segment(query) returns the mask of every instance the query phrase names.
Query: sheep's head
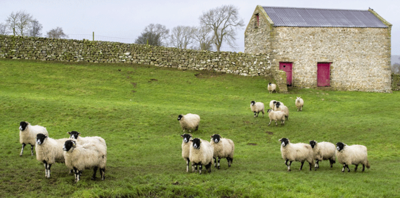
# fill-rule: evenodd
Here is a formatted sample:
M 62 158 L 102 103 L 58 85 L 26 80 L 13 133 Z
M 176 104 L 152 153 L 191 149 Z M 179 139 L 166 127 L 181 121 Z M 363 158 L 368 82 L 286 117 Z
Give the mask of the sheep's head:
M 192 135 L 190 134 L 184 134 L 180 136 L 182 137 L 184 142 L 187 143 L 189 142 L 192 137 Z
M 278 107 L 282 104 L 280 102 L 276 102 L 276 108 L 280 108 Z
M 312 148 L 314 148 L 314 146 L 318 143 L 314 140 L 312 140 L 309 142 Z
M 182 114 L 178 115 L 178 116 L 177 120 L 180 121 L 183 117 L 183 115 Z
M 218 143 L 222 137 L 218 134 L 215 134 L 211 136 L 212 140 L 216 143 Z
M 279 141 L 281 142 L 281 146 L 285 147 L 285 146 L 289 144 L 289 139 L 285 138 L 281 138 Z
M 255 101 L 251 101 L 251 105 L 254 106 L 255 105 Z
M 19 129 L 20 131 L 24 131 L 28 125 L 29 123 L 25 121 L 21 121 L 23 122 L 20 122 L 20 126 Z
M 271 85 L 272 83 L 271 82 L 267 85 Z
M 42 145 L 47 137 L 47 136 L 41 133 L 39 133 L 38 135 L 37 133 L 36 142 L 38 145 Z
M 268 109 L 267 112 L 268 113 L 272 112 L 272 109 Z
M 69 151 L 71 148 L 75 148 L 76 146 L 76 142 L 73 140 L 67 140 L 64 144 L 63 150 L 65 151 Z
M 274 107 L 276 105 L 277 101 L 275 99 L 273 102 Z
M 193 147 L 196 149 L 200 149 L 201 140 L 198 138 L 193 139 L 189 140 L 193 143 Z
M 80 133 L 76 131 L 72 131 L 67 133 L 70 135 L 70 139 L 77 139 L 78 138 Z
M 337 145 L 336 143 L 337 149 L 339 152 L 343 150 L 345 146 L 345 144 L 341 142 L 338 142 Z

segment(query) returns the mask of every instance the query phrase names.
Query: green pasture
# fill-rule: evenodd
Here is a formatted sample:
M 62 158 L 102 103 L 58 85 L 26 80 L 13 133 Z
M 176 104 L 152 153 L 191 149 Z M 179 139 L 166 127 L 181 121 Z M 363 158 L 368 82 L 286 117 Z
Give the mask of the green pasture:
M 400 93 L 378 93 L 327 91 L 311 89 L 291 89 L 288 94 L 268 94 L 267 87 L 269 80 L 262 77 L 247 77 L 203 71 L 185 71 L 141 65 L 117 64 L 62 63 L 0 59 L 0 197 L 400 197 L 400 143 L 399 139 Z M 74 176 L 69 174 L 65 164 L 53 164 L 51 179 L 45 179 L 43 165 L 30 154 L 30 145 L 26 147 L 23 156 L 19 157 L 20 148 L 18 127 L 20 121 L 27 121 L 34 125 L 46 126 L 51 138 L 66 138 L 68 131 L 79 131 L 82 136 L 101 136 L 106 140 L 108 148 L 108 158 L 106 170 L 106 180 L 91 181 L 92 170 L 85 170 L 79 183 L 74 183 Z M 337 162 L 331 170 L 327 161 L 320 163 L 320 170 L 309 171 L 307 162 L 299 172 L 300 162 L 293 162 L 292 171 L 288 172 L 280 153 L 280 144 L 278 140 L 283 137 L 289 138 L 291 142 L 328 141 L 334 143 L 341 141 L 347 144 L 361 144 L 367 146 L 371 168 L 363 172 L 354 172 L 354 166 L 350 166 L 352 171 L 343 173 Z M 212 167 L 212 173 L 185 173 L 185 162 L 181 156 L 182 131 L 177 120 L 178 114 L 194 113 L 201 116 L 199 131 L 192 133 L 194 137 L 210 140 L 211 135 L 217 133 L 235 142 L 235 152 L 232 167 L 228 168 L 226 160 L 221 160 L 221 170 Z M 284 126 L 268 126 L 269 116 L 254 118 L 249 106 L 252 100 L 263 102 L 267 107 L 272 99 L 281 101 L 290 109 L 290 117 Z M 300 96 L 306 101 L 302 112 L 297 112 L 294 103 L 296 96 Z

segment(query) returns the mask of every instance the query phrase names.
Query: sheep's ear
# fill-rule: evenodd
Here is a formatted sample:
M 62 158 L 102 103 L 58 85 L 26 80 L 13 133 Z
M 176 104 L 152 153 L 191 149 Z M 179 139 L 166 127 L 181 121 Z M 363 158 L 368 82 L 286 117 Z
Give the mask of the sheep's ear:
M 66 132 L 70 135 L 71 135 L 71 132 Z
M 179 135 L 182 137 L 183 137 L 183 135 Z
M 72 141 L 74 147 L 75 145 L 76 147 L 76 142 L 74 141 Z
M 283 140 L 281 139 L 277 140 L 281 142 Z
M 191 142 L 193 142 L 193 139 L 188 140 Z

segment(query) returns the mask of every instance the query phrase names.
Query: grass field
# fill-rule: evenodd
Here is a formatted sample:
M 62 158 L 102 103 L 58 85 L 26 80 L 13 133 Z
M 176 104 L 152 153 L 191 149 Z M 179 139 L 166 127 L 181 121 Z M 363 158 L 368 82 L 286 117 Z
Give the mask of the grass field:
M 0 197 L 186 197 L 396 197 L 400 196 L 399 121 L 400 116 L 399 91 L 391 94 L 377 93 L 327 91 L 309 89 L 293 89 L 287 94 L 268 94 L 266 87 L 268 81 L 262 77 L 246 77 L 209 72 L 187 71 L 126 64 L 109 64 L 59 63 L 9 60 L 2 59 L 0 65 Z M 85 170 L 79 183 L 75 183 L 64 164 L 53 164 L 51 179 L 44 178 L 44 166 L 30 155 L 30 146 L 26 147 L 23 156 L 19 157 L 21 146 L 19 142 L 19 122 L 25 120 L 34 125 L 44 125 L 52 138 L 68 138 L 67 131 L 77 130 L 84 136 L 101 136 L 107 141 L 108 155 L 105 181 L 91 181 L 92 170 Z M 300 142 L 307 143 L 311 140 L 336 142 L 341 141 L 348 144 L 361 144 L 367 146 L 371 168 L 363 172 L 354 172 L 354 166 L 350 166 L 352 172 L 343 174 L 337 162 L 331 170 L 327 161 L 320 163 L 320 170 L 308 172 L 308 163 L 299 172 L 300 162 L 293 162 L 291 172 L 287 172 L 280 153 L 279 138 L 288 137 L 293 143 Z M 185 162 L 181 156 L 181 131 L 177 115 L 195 112 L 201 116 L 199 131 L 193 132 L 193 136 L 208 140 L 211 135 L 216 133 L 235 141 L 235 154 L 232 167 L 228 168 L 226 160 L 221 160 L 221 170 L 213 168 L 211 174 L 185 173 Z M 271 99 L 282 101 L 290 110 L 290 117 L 284 126 L 268 126 L 269 116 L 254 118 L 249 106 L 252 100 L 264 102 L 267 107 Z M 296 96 L 301 96 L 305 101 L 303 112 L 297 112 L 294 103 Z

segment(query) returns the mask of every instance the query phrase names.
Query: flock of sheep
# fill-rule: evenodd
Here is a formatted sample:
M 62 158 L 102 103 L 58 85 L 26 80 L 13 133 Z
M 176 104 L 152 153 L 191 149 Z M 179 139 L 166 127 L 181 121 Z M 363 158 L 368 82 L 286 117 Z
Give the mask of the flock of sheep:
M 45 177 L 50 178 L 51 171 L 50 170 L 52 165 L 56 163 L 65 163 L 70 173 L 74 173 L 75 177 L 75 182 L 79 181 L 83 170 L 89 168 L 93 168 L 94 171 L 92 179 L 95 180 L 97 169 L 100 169 L 101 179 L 105 180 L 105 170 L 107 158 L 107 148 L 105 140 L 102 138 L 97 136 L 91 137 L 81 137 L 79 132 L 75 131 L 68 132 L 71 138 L 54 139 L 49 137 L 47 129 L 45 127 L 37 125 L 34 126 L 25 121 L 22 121 L 19 128 L 20 132 L 20 143 L 23 145 L 19 156 L 22 156 L 26 144 L 31 144 L 31 154 L 33 157 L 33 148 L 35 145 L 36 155 L 36 159 L 41 162 L 42 162 L 45 168 Z

